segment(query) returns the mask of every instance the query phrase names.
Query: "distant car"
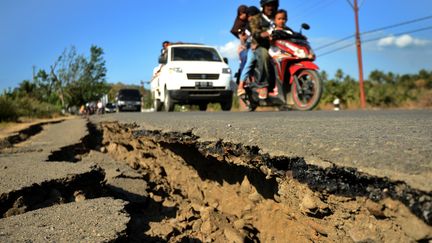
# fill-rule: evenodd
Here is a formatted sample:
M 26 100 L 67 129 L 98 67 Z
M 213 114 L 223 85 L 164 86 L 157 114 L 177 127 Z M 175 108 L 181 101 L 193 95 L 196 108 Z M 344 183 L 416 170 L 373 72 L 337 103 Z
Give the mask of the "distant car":
M 116 101 L 117 111 L 121 112 L 122 111 L 141 111 L 141 94 L 139 90 L 137 89 L 120 89 L 116 96 Z
M 114 103 L 108 103 L 106 104 L 104 109 L 106 113 L 111 113 L 116 112 L 117 107 L 116 106 Z

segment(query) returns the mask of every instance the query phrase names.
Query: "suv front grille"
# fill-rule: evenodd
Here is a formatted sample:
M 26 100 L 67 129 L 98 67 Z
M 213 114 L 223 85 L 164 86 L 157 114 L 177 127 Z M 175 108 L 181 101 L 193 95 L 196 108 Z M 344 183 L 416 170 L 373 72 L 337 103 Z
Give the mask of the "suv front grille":
M 202 74 L 188 73 L 187 76 L 188 79 L 191 80 L 215 80 L 219 79 L 219 74 Z

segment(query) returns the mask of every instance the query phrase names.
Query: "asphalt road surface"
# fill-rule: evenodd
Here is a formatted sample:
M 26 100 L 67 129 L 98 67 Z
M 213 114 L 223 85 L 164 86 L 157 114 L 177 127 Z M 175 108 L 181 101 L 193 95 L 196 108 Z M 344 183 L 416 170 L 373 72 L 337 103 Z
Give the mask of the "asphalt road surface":
M 307 163 L 323 166 L 334 164 L 340 166 L 356 168 L 360 171 L 381 177 L 385 176 L 397 181 L 404 181 L 412 187 L 428 192 L 432 191 L 432 110 L 392 110 L 390 111 L 353 111 L 279 112 L 205 112 L 147 113 L 123 113 L 109 114 L 91 117 L 91 122 L 112 121 L 117 121 L 121 123 L 135 123 L 143 128 L 148 130 L 175 131 L 183 132 L 192 131 L 194 135 L 199 136 L 201 141 L 212 141 L 222 139 L 226 142 L 239 143 L 259 146 L 262 152 L 275 156 L 304 157 Z

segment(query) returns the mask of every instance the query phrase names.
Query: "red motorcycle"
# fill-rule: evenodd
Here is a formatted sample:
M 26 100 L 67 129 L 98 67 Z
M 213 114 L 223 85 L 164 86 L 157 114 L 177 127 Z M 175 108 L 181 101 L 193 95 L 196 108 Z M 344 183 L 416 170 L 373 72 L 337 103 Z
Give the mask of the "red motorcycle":
M 281 108 L 293 108 L 297 110 L 312 110 L 319 103 L 323 90 L 323 85 L 318 73 L 319 67 L 313 63 L 316 57 L 309 44 L 306 37 L 301 32 L 288 33 L 284 31 L 274 31 L 272 36 L 273 46 L 279 52 L 271 58 L 275 73 L 274 84 L 269 86 L 269 92 L 266 99 L 260 99 L 258 95 L 258 89 L 262 87 L 254 81 L 253 75 L 245 84 L 245 94 L 240 96 L 250 111 L 254 111 L 258 106 L 277 106 Z M 302 24 L 302 29 L 308 30 L 309 26 L 306 24 Z

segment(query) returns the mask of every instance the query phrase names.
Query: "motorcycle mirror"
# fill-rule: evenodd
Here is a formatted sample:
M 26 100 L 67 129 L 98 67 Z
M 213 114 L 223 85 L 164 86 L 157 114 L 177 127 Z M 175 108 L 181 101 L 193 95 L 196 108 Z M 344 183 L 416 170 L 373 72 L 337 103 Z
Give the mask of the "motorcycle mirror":
M 310 29 L 310 27 L 307 23 L 303 23 L 301 26 L 303 29 L 308 30 Z

